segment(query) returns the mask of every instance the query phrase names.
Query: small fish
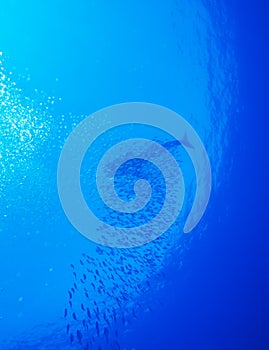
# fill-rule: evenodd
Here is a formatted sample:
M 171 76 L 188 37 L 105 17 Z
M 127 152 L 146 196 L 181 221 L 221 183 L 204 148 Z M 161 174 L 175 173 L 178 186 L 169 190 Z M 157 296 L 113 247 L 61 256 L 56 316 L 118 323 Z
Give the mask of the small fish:
M 106 339 L 106 343 L 108 344 L 109 338 L 109 331 L 107 327 L 104 327 L 104 334 Z
M 81 308 L 84 312 L 85 310 L 85 308 L 82 302 L 81 304 Z
M 83 274 L 83 279 L 86 280 L 86 276 L 87 275 Z
M 87 314 L 89 318 L 91 318 L 91 314 L 89 308 L 87 308 Z
M 114 308 L 113 309 L 113 318 L 115 322 L 116 320 L 116 312 Z
M 64 318 L 68 317 L 67 316 L 67 308 L 65 308 L 64 313 Z
M 69 301 L 70 308 L 72 308 L 72 301 Z
M 85 294 L 85 295 L 87 299 L 89 299 L 89 295 L 86 291 Z
M 77 275 L 76 272 L 73 272 L 73 274 L 75 278 L 76 279 L 77 279 Z
M 136 316 L 134 308 L 132 308 L 132 314 L 135 319 L 137 319 L 137 316 Z
M 70 325 L 68 324 L 67 323 L 66 332 L 68 334 L 70 329 Z
M 122 315 L 122 322 L 125 326 L 126 321 L 124 315 Z
M 100 318 L 98 313 L 97 310 L 94 309 L 95 314 L 97 319 L 100 321 Z
M 72 316 L 74 320 L 78 321 L 77 320 L 77 318 L 75 312 L 73 312 Z
M 120 350 L 120 346 L 118 342 L 119 341 L 115 341 L 115 344 L 118 350 Z
M 96 320 L 96 329 L 98 337 L 100 337 L 100 333 L 99 326 L 98 322 Z
M 69 299 L 73 298 L 72 297 L 72 293 L 69 291 L 68 290 Z
M 75 290 L 72 286 L 71 290 L 74 295 L 75 291 Z
M 77 330 L 77 338 L 80 345 L 83 343 L 81 342 L 82 340 L 82 334 L 80 330 Z
M 75 284 L 74 282 L 74 286 L 77 291 L 78 289 L 76 282 Z
M 70 343 L 73 344 L 74 338 L 73 333 L 71 333 L 70 336 Z
M 84 263 L 80 258 L 80 263 L 83 267 Z
M 70 264 L 71 268 L 74 269 L 74 265 L 72 264 Z
M 97 253 L 101 255 L 103 252 L 103 250 L 99 247 L 97 247 L 96 250 Z

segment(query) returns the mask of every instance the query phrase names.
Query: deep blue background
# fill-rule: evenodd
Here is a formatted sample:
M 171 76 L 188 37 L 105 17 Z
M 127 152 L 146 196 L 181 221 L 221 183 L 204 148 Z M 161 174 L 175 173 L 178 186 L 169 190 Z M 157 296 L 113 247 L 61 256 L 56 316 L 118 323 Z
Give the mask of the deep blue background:
M 228 12 L 235 26 L 235 42 L 239 65 L 240 101 L 242 108 L 239 114 L 239 129 L 232 142 L 237 149 L 231 179 L 222 189 L 216 205 L 216 210 L 225 203 L 230 203 L 227 216 L 222 218 L 220 223 L 218 219 L 211 221 L 210 228 L 215 234 L 207 238 L 191 249 L 188 259 L 188 271 L 185 276 L 185 284 L 178 284 L 175 289 L 173 302 L 173 313 L 168 313 L 165 324 L 160 321 L 151 334 L 159 349 L 165 348 L 165 342 L 169 343 L 172 349 L 177 342 L 179 349 L 269 349 L 269 334 L 268 330 L 269 318 L 269 273 L 268 200 L 269 196 L 268 181 L 269 158 L 268 153 L 269 146 L 268 129 L 268 82 L 269 76 L 268 63 L 269 59 L 268 38 L 268 5 L 264 0 L 250 4 L 242 1 L 228 2 Z M 177 297 L 180 293 L 180 302 Z
M 232 142 L 237 149 L 231 180 L 222 189 L 216 206 L 222 208 L 223 203 L 230 203 L 228 215 L 219 222 L 217 218 L 210 223 L 210 231 L 215 232 L 212 237 L 208 237 L 191 249 L 188 259 L 188 271 L 185 277 L 185 284 L 177 285 L 172 303 L 181 295 L 180 301 L 173 303 L 173 313 L 169 312 L 166 318 L 165 331 L 161 320 L 151 336 L 161 350 L 167 340 L 172 348 L 178 342 L 178 349 L 269 349 L 269 305 L 268 298 L 269 294 L 268 215 L 268 171 L 269 167 L 268 146 L 268 62 L 269 58 L 268 41 L 268 4 L 264 1 L 249 4 L 245 2 L 237 1 L 228 4 L 228 12 L 235 26 L 235 42 L 239 63 L 240 101 L 242 108 L 239 114 L 239 129 Z
M 179 273 L 171 268 L 172 284 L 166 291 L 166 309 L 153 314 L 147 314 L 136 326 L 135 332 L 130 338 L 135 349 L 257 349 L 265 350 L 269 348 L 269 259 L 268 200 L 269 196 L 268 179 L 269 156 L 268 117 L 268 81 L 269 77 L 268 64 L 269 58 L 268 39 L 269 31 L 267 21 L 269 16 L 268 5 L 264 0 L 250 4 L 242 1 L 235 1 L 226 3 L 228 15 L 233 27 L 235 49 L 238 65 L 239 91 L 239 112 L 236 111 L 237 127 L 230 140 L 234 155 L 232 171 L 227 182 L 224 181 L 217 195 L 212 199 L 215 212 L 202 239 L 195 239 L 184 261 L 184 269 Z M 61 30 L 49 25 L 50 19 L 49 7 L 41 5 L 39 11 L 43 12 L 45 32 L 39 29 L 35 36 L 31 31 L 31 58 L 26 62 L 16 54 L 28 44 L 22 32 L 30 29 L 24 24 L 33 21 L 32 29 L 40 19 L 31 16 L 33 3 L 21 3 L 22 8 L 29 7 L 25 15 L 20 18 L 18 5 L 11 1 L 7 6 L 15 6 L 17 26 L 21 29 L 16 38 L 16 46 L 11 39 L 12 35 L 8 30 L 3 30 L 1 40 L 6 51 L 15 56 L 13 60 L 17 66 L 31 65 L 32 78 L 36 86 L 41 89 L 43 83 L 49 91 L 54 89 L 62 95 L 68 92 L 69 98 L 64 107 L 74 113 L 83 113 L 85 109 L 78 110 L 77 106 L 82 105 L 86 97 L 81 95 L 81 101 L 76 99 L 76 108 L 73 104 L 72 94 L 76 94 L 76 85 L 86 86 L 88 82 L 83 80 L 82 63 L 80 67 L 74 62 L 83 59 L 83 43 L 79 54 L 71 47 L 79 38 L 79 33 L 83 31 L 83 21 L 78 29 L 72 22 L 66 30 L 70 32 L 62 39 Z M 119 102 L 117 92 L 105 84 L 106 71 L 96 83 L 104 85 L 105 105 Z M 69 2 L 58 5 L 62 17 L 68 9 Z M 92 109 L 97 109 L 98 103 L 92 100 L 93 91 L 88 91 Z M 59 71 L 61 87 L 57 87 L 50 77 L 57 76 Z M 45 58 L 41 54 L 50 49 L 53 54 L 46 56 L 46 70 L 42 69 Z M 63 50 L 65 50 L 66 60 L 62 69 Z M 112 56 L 110 69 L 117 58 Z M 128 74 L 128 67 L 123 67 L 123 73 Z M 65 41 L 68 37 L 70 41 L 70 49 Z M 96 72 L 88 72 L 88 76 L 92 74 L 94 80 Z M 122 100 L 130 98 L 127 92 Z M 53 62 L 49 74 L 50 61 Z M 225 168 L 222 176 L 225 180 Z

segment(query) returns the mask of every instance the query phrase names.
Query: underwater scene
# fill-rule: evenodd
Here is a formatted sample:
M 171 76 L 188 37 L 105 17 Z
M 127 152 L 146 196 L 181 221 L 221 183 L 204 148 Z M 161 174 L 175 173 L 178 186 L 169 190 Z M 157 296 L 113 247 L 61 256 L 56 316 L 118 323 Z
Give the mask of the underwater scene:
M 0 350 L 94 349 L 151 350 L 269 349 L 269 264 L 267 228 L 268 166 L 267 144 L 268 110 L 267 26 L 265 20 L 268 6 L 261 1 L 255 4 L 209 0 L 125 1 L 92 0 L 62 1 L 7 0 L 0 3 Z

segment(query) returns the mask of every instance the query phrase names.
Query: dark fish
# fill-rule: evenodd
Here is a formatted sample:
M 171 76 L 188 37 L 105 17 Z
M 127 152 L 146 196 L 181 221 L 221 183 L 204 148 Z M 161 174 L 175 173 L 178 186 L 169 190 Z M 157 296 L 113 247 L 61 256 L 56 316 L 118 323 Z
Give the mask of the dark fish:
M 103 313 L 104 319 L 107 323 L 108 320 L 105 312 Z
M 77 275 L 76 272 L 73 272 L 74 277 L 77 279 Z
M 86 280 L 86 276 L 87 275 L 83 274 L 83 279 Z
M 124 315 L 122 315 L 122 322 L 125 326 L 126 321 Z
M 69 290 L 68 292 L 69 297 L 71 300 L 72 296 L 72 294 Z
M 116 312 L 114 308 L 113 309 L 113 318 L 115 322 L 116 320 Z
M 169 148 L 181 146 L 181 143 L 180 142 L 176 140 L 177 141 L 169 141 L 165 142 L 162 146 L 166 148 Z
M 96 272 L 97 276 L 99 276 L 100 278 L 99 271 L 97 269 Z
M 100 337 L 100 333 L 99 326 L 98 322 L 96 320 L 96 329 L 98 337 Z
M 120 350 L 120 346 L 118 342 L 119 341 L 115 341 L 116 348 L 119 350 Z
M 81 279 L 80 278 L 81 283 L 85 284 L 85 281 Z
M 125 281 L 121 276 L 117 274 L 119 278 L 120 278 L 122 282 L 126 282 Z
M 99 247 L 97 247 L 96 250 L 97 253 L 101 255 L 102 253 L 103 255 L 103 250 Z
M 87 308 L 87 314 L 89 318 L 91 318 L 91 314 L 89 308 Z
M 98 313 L 97 310 L 94 309 L 94 313 L 95 313 L 97 319 L 100 321 L 100 318 Z
M 69 301 L 69 304 L 72 309 L 72 301 Z
M 70 329 L 70 325 L 68 324 L 67 323 L 66 332 L 68 334 Z
M 67 308 L 65 308 L 64 312 L 64 316 L 66 319 L 67 315 Z
M 89 299 L 89 296 L 87 292 L 85 292 L 85 296 Z
M 78 321 L 77 320 L 77 318 L 75 312 L 73 312 L 72 316 L 74 320 Z
M 71 268 L 74 269 L 74 265 L 72 264 L 70 264 Z
M 106 339 L 106 343 L 108 343 L 109 339 L 109 331 L 107 327 L 104 327 L 104 334 Z
M 73 344 L 74 338 L 73 334 L 71 332 L 70 337 L 70 343 Z
M 82 302 L 81 304 L 81 308 L 84 312 L 85 310 L 85 308 Z
M 134 308 L 132 308 L 132 314 L 135 319 L 137 319 L 137 316 L 136 316 Z
M 83 265 L 84 265 L 84 263 L 80 258 L 80 264 Z
M 75 284 L 74 282 L 74 286 L 77 291 L 78 289 L 76 282 Z
M 75 291 L 75 290 L 72 286 L 71 290 L 74 295 Z
M 118 297 L 114 298 L 116 299 L 117 303 L 121 308 L 122 306 L 122 305 L 121 301 Z
M 77 338 L 80 345 L 83 343 L 81 342 L 82 340 L 82 334 L 80 330 L 77 330 Z

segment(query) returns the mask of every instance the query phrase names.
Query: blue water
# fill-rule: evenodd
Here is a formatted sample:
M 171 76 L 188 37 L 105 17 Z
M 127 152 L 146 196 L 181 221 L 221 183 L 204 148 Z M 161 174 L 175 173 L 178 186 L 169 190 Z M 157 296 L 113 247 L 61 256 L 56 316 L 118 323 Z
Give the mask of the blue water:
M 47 1 L 43 3 L 27 1 L 5 1 L 0 8 L 0 191 L 0 349 L 84 349 L 88 345 L 90 349 L 176 349 L 269 349 L 269 297 L 268 216 L 268 140 L 267 136 L 268 92 L 267 5 L 262 1 L 249 5 L 240 1 L 230 2 L 171 0 L 165 2 L 141 1 Z M 57 191 L 57 164 L 61 149 L 68 135 L 84 117 L 106 106 L 128 101 L 140 101 L 160 104 L 172 109 L 184 117 L 195 129 L 205 144 L 211 163 L 213 178 L 211 200 L 202 221 L 188 236 L 181 233 L 193 197 L 192 166 L 179 145 L 162 133 L 154 135 L 173 155 L 182 166 L 183 174 L 188 174 L 187 195 L 182 215 L 172 228 L 158 239 L 142 247 L 122 251 L 98 246 L 78 233 L 67 220 L 60 203 Z M 105 142 L 100 139 L 91 151 L 95 162 L 86 159 L 85 167 L 94 166 Z M 144 163 L 138 172 L 132 174 L 134 180 L 147 168 L 155 179 L 160 177 L 157 169 Z M 91 323 L 86 330 L 82 323 L 85 318 L 81 303 L 91 310 Z M 119 191 L 124 182 L 124 168 L 118 171 Z M 161 199 L 154 208 L 149 205 L 151 214 L 159 210 L 162 203 Z M 133 197 L 132 188 L 127 186 L 127 195 L 127 200 Z M 82 186 L 87 196 L 87 175 L 87 171 Z M 116 133 L 108 139 L 117 142 L 121 134 Z M 83 346 L 79 344 L 77 330 L 81 330 Z M 71 312 L 68 292 L 73 288 Z M 100 337 L 96 328 L 96 321 L 101 326 Z M 70 340 L 70 332 L 75 335 L 73 345 Z M 139 167 L 135 161 L 126 167 Z M 90 292 L 89 299 L 85 294 L 85 285 Z M 126 130 L 129 138 L 135 130 Z M 104 327 L 109 328 L 109 335 L 104 334 Z M 153 197 L 164 193 L 156 190 Z M 99 204 L 100 214 L 105 209 Z M 75 311 L 77 320 L 71 315 Z M 162 178 L 159 184 L 163 190 Z

